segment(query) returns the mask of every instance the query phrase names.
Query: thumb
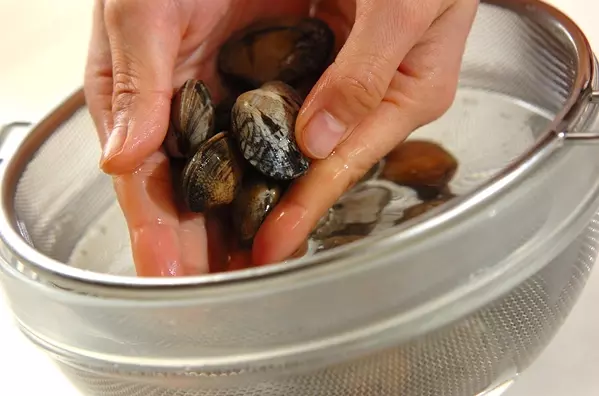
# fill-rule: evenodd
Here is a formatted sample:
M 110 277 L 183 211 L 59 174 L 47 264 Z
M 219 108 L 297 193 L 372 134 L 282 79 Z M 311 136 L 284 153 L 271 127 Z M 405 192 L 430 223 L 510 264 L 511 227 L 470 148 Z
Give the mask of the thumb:
M 106 0 L 104 12 L 106 31 L 109 39 L 112 62 L 112 77 L 113 81 L 112 104 L 113 125 L 104 148 L 100 165 L 106 173 L 116 174 L 129 172 L 136 168 L 151 154 L 157 151 L 161 145 L 167 131 L 172 91 L 172 73 L 180 41 L 178 13 L 171 2 L 149 0 Z
M 368 1 L 358 1 L 354 26 L 334 62 L 321 77 L 307 98 L 300 112 L 296 125 L 296 139 L 304 154 L 316 159 L 326 158 L 363 118 L 378 106 L 384 98 L 390 84 L 402 60 L 430 26 L 438 13 L 442 0 L 436 0 L 423 2 L 390 0 Z M 327 9 L 327 14 L 322 16 L 326 20 L 329 14 L 334 12 Z

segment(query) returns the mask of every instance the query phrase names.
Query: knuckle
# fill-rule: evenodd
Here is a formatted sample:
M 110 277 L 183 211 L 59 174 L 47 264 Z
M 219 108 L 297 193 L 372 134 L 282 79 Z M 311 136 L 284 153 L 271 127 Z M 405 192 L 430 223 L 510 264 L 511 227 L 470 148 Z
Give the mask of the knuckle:
M 431 122 L 443 116 L 452 105 L 455 98 L 457 87 L 457 82 L 452 80 L 447 79 L 434 87 L 431 91 L 431 98 L 423 103 L 423 107 L 427 110 L 428 122 Z
M 104 14 L 105 20 L 108 26 L 118 26 L 122 20 L 132 13 L 136 12 L 136 10 L 143 4 L 138 0 L 106 0 L 104 7 Z
M 113 76 L 113 100 L 115 108 L 124 108 L 130 106 L 140 94 L 139 83 L 139 77 L 133 72 L 131 68 L 122 68 L 116 67 Z
M 337 86 L 346 104 L 350 107 L 350 111 L 362 114 L 371 110 L 378 105 L 383 98 L 388 88 L 388 83 L 383 76 L 381 61 L 377 60 L 371 60 L 371 61 L 353 66 L 349 73 L 343 73 L 337 82 Z
M 434 79 L 434 82 L 429 79 L 424 80 L 419 79 L 410 84 L 408 84 L 401 89 L 401 86 L 396 84 L 395 90 L 389 101 L 397 107 L 402 108 L 411 109 L 414 116 L 414 121 L 420 125 L 434 121 L 444 115 L 453 104 L 457 90 L 458 77 L 446 74 L 439 78 Z
M 179 0 L 106 0 L 104 6 L 104 17 L 106 25 L 109 29 L 120 29 L 125 23 L 138 24 L 139 21 L 152 22 L 166 20 L 174 15 L 173 11 L 177 9 Z
M 105 21 L 108 27 L 113 26 L 117 26 L 120 20 L 125 12 L 128 5 L 128 0 L 106 0 L 104 7 L 104 15 Z

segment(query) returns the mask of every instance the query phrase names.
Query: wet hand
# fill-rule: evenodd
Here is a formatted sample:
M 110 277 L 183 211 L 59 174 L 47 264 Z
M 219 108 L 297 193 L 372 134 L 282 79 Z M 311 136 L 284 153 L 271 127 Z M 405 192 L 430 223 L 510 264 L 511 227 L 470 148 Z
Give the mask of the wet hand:
M 161 148 L 167 129 L 173 90 L 189 78 L 200 78 L 206 81 L 216 101 L 222 93 L 216 74 L 216 52 L 225 40 L 233 33 L 258 18 L 286 15 L 308 15 L 309 0 L 276 1 L 263 0 L 97 0 L 95 4 L 92 37 L 89 49 L 84 85 L 87 104 L 97 129 L 103 152 L 100 165 L 105 172 L 113 176 L 115 190 L 129 229 L 133 254 L 138 276 L 177 276 L 207 273 L 209 261 L 221 253 L 209 239 L 225 238 L 217 224 L 201 214 L 195 214 L 178 207 L 172 192 L 171 171 L 168 159 Z
M 286 15 L 307 15 L 309 0 L 278 2 L 266 0 L 232 0 L 215 2 L 207 0 L 172 1 L 107 0 L 97 1 L 85 83 L 86 98 L 103 147 L 102 170 L 113 175 L 116 194 L 128 224 L 138 275 L 187 275 L 207 272 L 209 262 L 217 252 L 211 251 L 209 237 L 223 237 L 216 223 L 178 207 L 173 196 L 169 161 L 160 148 L 166 133 L 173 89 L 192 76 L 207 82 L 217 101 L 221 92 L 216 76 L 215 53 L 230 34 L 258 18 Z M 254 248 L 254 263 L 266 263 L 286 258 L 299 247 L 325 210 L 376 162 L 417 127 L 434 119 L 444 112 L 453 98 L 464 42 L 476 9 L 475 0 L 433 0 L 424 5 L 411 0 L 370 2 L 333 0 L 320 3 L 317 16 L 327 21 L 335 31 L 339 44 L 347 39 L 333 64 L 322 77 L 306 101 L 297 123 L 297 139 L 303 151 L 315 160 L 309 173 L 296 182 L 267 220 L 256 237 Z
M 427 1 L 405 0 L 324 0 L 319 2 L 316 17 L 323 19 L 333 28 L 340 43 L 344 43 L 334 62 L 322 76 L 305 101 L 296 123 L 296 137 L 301 150 L 314 160 L 307 174 L 295 182 L 263 224 L 255 239 L 253 253 L 254 263 L 263 264 L 282 260 L 294 252 L 303 242 L 329 207 L 376 163 L 415 129 L 438 118 L 448 109 L 454 98 L 465 42 L 473 21 L 478 4 L 478 0 L 431 0 Z

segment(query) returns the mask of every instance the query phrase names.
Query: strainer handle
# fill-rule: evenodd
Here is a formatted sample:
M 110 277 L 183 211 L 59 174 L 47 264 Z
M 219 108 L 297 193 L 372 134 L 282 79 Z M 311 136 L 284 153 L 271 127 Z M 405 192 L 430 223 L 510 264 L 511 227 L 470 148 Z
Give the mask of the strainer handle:
M 587 133 L 583 132 L 579 133 L 565 132 L 562 133 L 562 137 L 567 140 L 594 142 L 595 141 L 599 143 L 599 130 L 594 132 L 589 132 Z M 590 102 L 594 104 L 599 105 L 599 91 L 595 91 L 590 94 L 589 98 Z
M 10 134 L 14 129 L 30 127 L 34 124 L 26 121 L 15 121 L 4 125 L 0 125 L 0 147 L 3 145 Z M 2 159 L 0 156 L 0 162 Z
M 13 129 L 23 127 L 27 127 L 32 126 L 32 122 L 22 121 L 16 121 L 3 125 L 0 126 L 0 145 L 4 142 L 6 138 Z

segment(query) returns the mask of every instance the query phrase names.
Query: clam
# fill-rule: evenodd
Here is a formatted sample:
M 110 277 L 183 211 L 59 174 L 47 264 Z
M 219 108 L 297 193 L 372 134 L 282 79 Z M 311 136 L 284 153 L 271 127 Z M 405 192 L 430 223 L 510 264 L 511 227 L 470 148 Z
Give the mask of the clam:
M 420 197 L 426 200 L 435 198 L 441 194 L 445 195 L 449 192 L 448 185 L 458 169 L 458 163 L 455 157 L 441 146 L 431 141 L 413 139 L 400 144 L 385 157 L 385 165 L 381 173 L 380 177 L 394 182 L 401 185 L 410 187 L 418 191 Z
M 259 175 L 254 171 L 253 174 L 244 178 L 241 191 L 233 203 L 232 209 L 233 219 L 240 243 L 242 247 L 251 247 L 253 239 L 258 230 L 265 219 L 278 202 L 281 196 L 281 188 L 278 184 Z
M 221 74 L 230 85 L 250 89 L 257 88 L 270 81 L 282 81 L 293 86 L 304 79 L 320 75 L 326 67 L 332 56 L 335 42 L 334 34 L 327 24 L 317 18 L 288 18 L 262 20 L 234 34 L 221 48 L 218 57 L 218 68 Z
M 318 251 L 322 251 L 331 249 L 351 243 L 366 238 L 362 235 L 340 235 L 338 236 L 333 236 L 326 239 L 322 241 L 320 247 L 319 245 Z
M 209 90 L 205 84 L 199 80 L 189 79 L 178 89 L 173 98 L 171 108 L 171 116 L 169 128 L 165 141 L 165 146 L 169 156 L 177 158 L 192 156 L 203 142 L 214 134 L 215 115 L 215 111 Z
M 376 180 L 379 176 L 382 171 L 384 163 L 384 160 L 380 160 L 368 170 L 356 184 L 356 186 L 359 186 L 371 180 Z
M 364 185 L 348 192 L 338 200 L 323 218 L 321 218 L 311 235 L 316 240 L 323 241 L 332 237 L 341 236 L 356 236 L 367 237 L 381 220 L 382 212 L 392 199 L 392 192 L 387 188 L 380 186 L 370 186 Z
M 449 201 L 452 198 L 448 196 L 449 197 L 445 197 L 419 203 L 404 210 L 402 217 L 396 221 L 396 225 L 404 222 L 419 216 L 427 212 L 432 209 L 441 205 Z
M 265 84 L 257 89 L 245 92 L 238 97 L 231 110 L 231 131 L 243 156 L 248 162 L 265 176 L 278 180 L 290 180 L 301 176 L 308 170 L 309 160 L 301 152 L 295 141 L 295 122 L 302 103 L 301 99 L 293 88 L 281 81 L 273 81 Z
M 201 144 L 194 155 L 189 159 L 182 172 L 182 189 L 183 199 L 191 212 L 201 212 L 232 203 L 240 189 L 244 171 L 243 166 L 233 143 L 226 132 L 220 132 Z

